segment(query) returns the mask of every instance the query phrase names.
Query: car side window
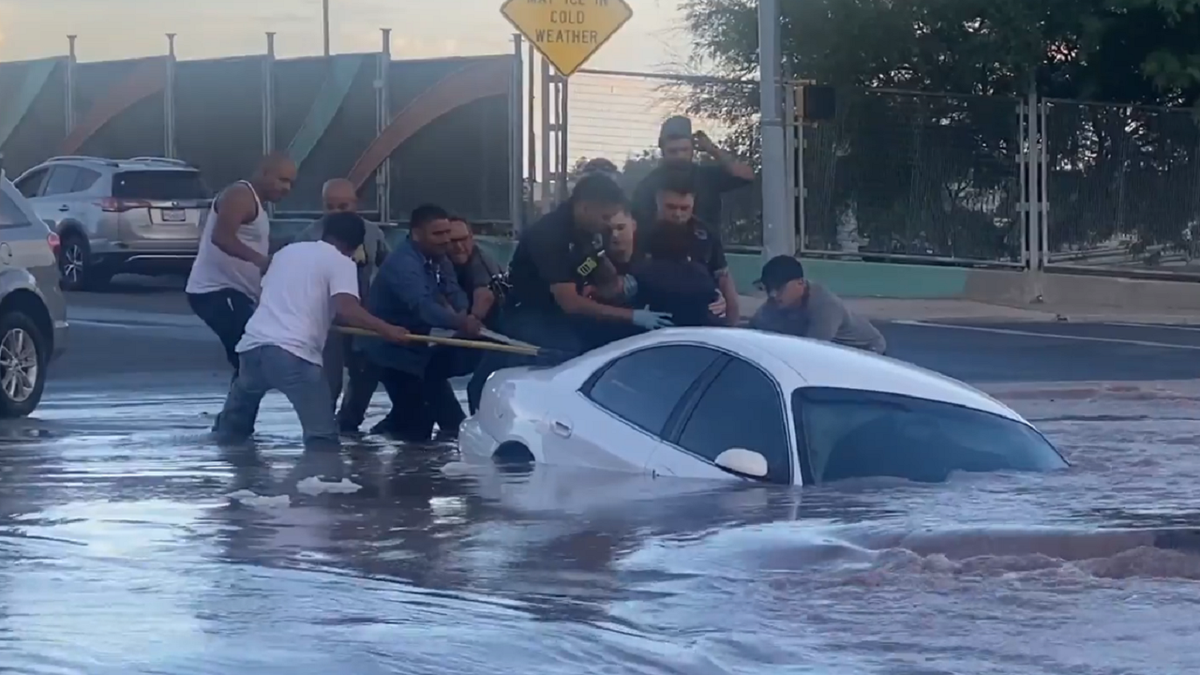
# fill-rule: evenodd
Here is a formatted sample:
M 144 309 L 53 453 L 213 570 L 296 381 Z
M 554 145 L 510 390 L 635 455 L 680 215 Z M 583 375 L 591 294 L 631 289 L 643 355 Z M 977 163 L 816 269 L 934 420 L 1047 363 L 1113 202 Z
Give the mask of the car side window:
M 647 348 L 621 357 L 608 365 L 584 392 L 593 402 L 636 427 L 660 437 L 673 411 L 691 386 L 722 354 L 712 349 L 689 345 L 672 345 Z
M 97 181 L 101 177 L 101 173 L 88 169 L 78 168 L 76 177 L 73 184 L 71 192 L 77 193 L 89 190 Z
M 73 192 L 75 182 L 78 172 L 75 167 L 61 166 L 56 166 L 51 171 L 50 176 L 43 191 L 44 196 L 67 194 Z
M 0 192 L 0 229 L 10 229 L 24 227 L 31 224 L 26 214 L 11 197 L 8 193 Z
M 37 197 L 48 169 L 41 169 L 32 173 L 17 181 L 15 185 L 20 193 L 27 199 Z
M 761 370 L 741 359 L 733 359 L 723 369 L 700 398 L 683 426 L 677 445 L 713 463 L 726 450 L 737 448 L 755 451 L 763 455 L 768 463 L 768 482 L 791 484 L 792 465 L 784 403 L 780 389 L 772 379 Z
M 942 482 L 955 472 L 1044 471 L 1068 466 L 1060 454 L 1039 432 L 1021 422 L 995 414 L 948 403 L 888 393 L 830 388 L 801 388 L 793 394 L 793 409 L 805 437 L 800 449 L 807 454 L 809 469 L 818 483 L 858 478 L 890 477 L 919 482 Z

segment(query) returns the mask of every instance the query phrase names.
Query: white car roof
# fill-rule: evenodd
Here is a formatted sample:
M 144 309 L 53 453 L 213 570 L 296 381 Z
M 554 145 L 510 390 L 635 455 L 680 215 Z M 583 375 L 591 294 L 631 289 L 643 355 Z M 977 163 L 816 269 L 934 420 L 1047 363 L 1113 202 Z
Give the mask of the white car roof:
M 680 343 L 704 344 L 743 357 L 770 372 L 777 371 L 781 362 L 795 373 L 779 378 L 785 386 L 798 375 L 806 387 L 831 387 L 889 393 L 949 403 L 987 412 L 1028 424 L 1020 415 L 986 394 L 963 383 L 935 372 L 898 360 L 857 349 L 839 346 L 831 343 L 743 328 L 673 328 L 659 330 L 618 341 L 589 353 L 564 365 L 567 370 L 578 372 L 583 380 L 593 371 L 621 354 L 659 344 Z

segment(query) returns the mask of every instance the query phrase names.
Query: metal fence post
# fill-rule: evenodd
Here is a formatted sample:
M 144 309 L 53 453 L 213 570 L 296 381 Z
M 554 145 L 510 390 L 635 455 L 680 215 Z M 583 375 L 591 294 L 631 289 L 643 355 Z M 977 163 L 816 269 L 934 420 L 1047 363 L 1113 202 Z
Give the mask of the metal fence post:
M 530 43 L 527 48 L 526 78 L 527 98 L 526 126 L 528 137 L 526 141 L 527 147 L 527 166 L 523 185 L 524 214 L 526 219 L 532 218 L 535 213 L 535 198 L 533 187 L 538 177 L 537 144 L 537 132 L 535 118 L 535 104 L 536 60 L 538 56 L 534 45 Z M 528 186 L 528 195 L 524 195 L 525 187 Z
M 69 50 L 65 70 L 65 109 L 66 115 L 65 120 L 66 132 L 67 136 L 73 131 L 76 122 L 75 99 L 75 70 L 77 62 L 76 41 L 77 35 L 67 35 Z
M 560 93 L 559 100 L 560 112 L 558 120 L 559 136 L 558 135 L 559 146 L 558 171 L 559 175 L 558 184 L 558 203 L 565 203 L 569 197 L 570 188 L 568 184 L 568 176 L 570 168 L 569 149 L 569 79 L 559 73 L 557 77 Z
M 391 122 L 390 83 L 391 48 L 391 28 L 381 28 L 381 50 L 377 60 L 377 69 L 375 83 L 377 108 L 376 113 L 376 136 L 383 134 Z M 392 159 L 390 154 L 381 164 L 376 173 L 377 206 L 381 222 L 391 222 Z
M 164 94 L 164 153 L 167 158 L 176 158 L 175 109 L 175 74 L 176 58 L 175 43 L 176 33 L 167 33 L 168 51 L 166 66 L 166 80 Z
M 275 101 L 274 78 L 275 44 L 275 32 L 266 32 L 267 52 L 263 62 L 263 84 L 262 117 L 263 123 L 262 138 L 263 155 L 274 153 L 275 143 Z M 275 203 L 267 203 L 266 208 L 269 216 L 273 218 L 275 211 Z
M 1019 101 L 1017 106 L 1018 122 L 1018 141 L 1016 157 L 1019 180 L 1020 199 L 1017 206 L 1019 225 L 1021 266 L 1026 271 L 1032 270 L 1031 246 L 1032 240 L 1030 215 L 1032 203 L 1028 169 L 1031 151 L 1029 127 L 1030 115 L 1029 109 L 1030 101 L 1026 98 Z
M 274 80 L 273 75 L 275 55 L 275 32 L 266 32 L 267 48 L 266 54 L 263 64 L 262 132 L 262 149 L 264 156 L 274 151 L 275 137 L 274 93 Z
M 544 215 L 549 213 L 552 209 L 551 180 L 551 105 L 552 88 L 550 63 L 542 56 L 541 61 L 540 93 L 541 115 L 540 125 L 541 129 L 541 156 L 539 185 L 540 191 L 540 212 Z
M 1029 120 L 1027 124 L 1028 136 L 1027 141 L 1029 150 L 1026 166 L 1029 193 L 1028 206 L 1030 270 L 1036 275 L 1042 268 L 1043 262 L 1041 257 L 1042 245 L 1041 239 L 1042 229 L 1040 203 L 1040 151 L 1041 145 L 1038 131 L 1039 111 L 1040 107 L 1035 85 L 1031 84 L 1029 89 L 1027 107 Z
M 1037 109 L 1040 129 L 1040 147 L 1038 167 L 1040 175 L 1039 186 L 1039 209 L 1041 216 L 1040 221 L 1041 225 L 1039 233 L 1039 272 L 1044 270 L 1049 261 L 1049 224 L 1050 196 L 1048 190 L 1049 160 L 1048 106 L 1044 97 L 1039 100 Z M 1039 287 L 1038 293 L 1040 297 L 1041 292 Z
M 510 84 L 509 165 L 510 169 L 509 192 L 511 228 L 516 233 L 520 233 L 523 223 L 523 200 L 524 156 L 522 139 L 524 131 L 523 111 L 525 107 L 522 100 L 524 89 L 523 78 L 524 70 L 522 61 L 523 41 L 521 34 L 513 33 L 514 51 L 513 70 Z

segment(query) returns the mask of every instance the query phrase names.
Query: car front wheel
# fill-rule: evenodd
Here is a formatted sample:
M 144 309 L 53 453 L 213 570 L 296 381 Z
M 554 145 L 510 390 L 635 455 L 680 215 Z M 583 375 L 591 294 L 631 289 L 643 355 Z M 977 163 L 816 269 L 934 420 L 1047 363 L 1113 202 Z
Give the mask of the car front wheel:
M 32 413 L 39 403 L 43 392 L 47 357 L 46 339 L 42 336 L 33 320 L 22 312 L 12 311 L 0 317 L 0 417 L 21 417 Z

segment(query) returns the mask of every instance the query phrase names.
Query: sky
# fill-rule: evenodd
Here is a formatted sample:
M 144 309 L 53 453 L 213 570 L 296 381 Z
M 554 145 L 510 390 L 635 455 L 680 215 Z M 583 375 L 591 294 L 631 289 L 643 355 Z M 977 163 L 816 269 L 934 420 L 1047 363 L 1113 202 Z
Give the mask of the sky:
M 177 53 L 180 59 L 220 57 L 264 52 L 266 31 L 276 31 L 277 54 L 282 57 L 318 54 L 322 52 L 321 0 L 0 0 L 0 61 L 24 60 L 65 54 L 68 34 L 78 34 L 78 60 L 87 61 L 157 55 L 166 51 L 165 32 L 177 33 Z M 501 53 L 511 49 L 512 29 L 500 13 L 501 0 L 331 0 L 331 40 L 333 52 L 375 52 L 381 48 L 380 28 L 393 28 L 392 48 L 395 58 L 404 58 Z M 588 67 L 656 71 L 687 56 L 687 39 L 678 30 L 677 0 L 633 0 L 634 18 L 589 62 Z
M 322 48 L 321 0 L 0 0 L 0 62 L 60 56 L 67 52 L 67 34 L 77 34 L 77 58 L 81 62 L 163 55 L 168 47 L 165 33 L 176 32 L 176 52 L 179 59 L 199 59 L 264 53 L 266 45 L 265 31 L 276 32 L 276 56 L 283 58 L 321 54 Z M 381 48 L 380 28 L 392 28 L 391 45 L 394 59 L 510 53 L 513 30 L 500 13 L 501 0 L 331 0 L 331 44 L 333 53 L 376 52 Z M 679 111 L 677 100 L 664 100 L 661 82 L 646 79 L 579 74 L 572 78 L 570 156 L 624 158 L 654 145 L 660 120 Z M 588 63 L 587 68 L 658 73 L 679 72 L 689 53 L 689 42 L 682 26 L 677 0 L 630 0 L 635 15 Z

